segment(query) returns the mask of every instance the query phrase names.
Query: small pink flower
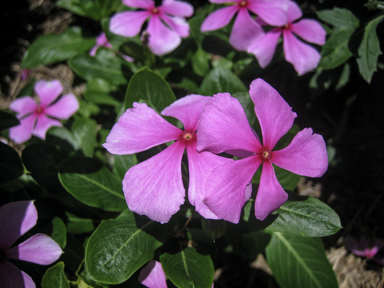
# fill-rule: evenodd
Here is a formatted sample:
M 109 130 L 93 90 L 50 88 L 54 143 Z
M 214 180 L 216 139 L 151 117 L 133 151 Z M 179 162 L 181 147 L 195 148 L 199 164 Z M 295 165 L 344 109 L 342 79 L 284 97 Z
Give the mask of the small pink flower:
M 145 215 L 153 220 L 164 223 L 169 221 L 172 215 L 176 213 L 184 202 L 185 192 L 182 179 L 181 166 L 182 158 L 185 150 L 187 151 L 189 172 L 189 182 L 188 195 L 189 201 L 203 217 L 217 219 L 215 215 L 208 209 L 203 201 L 203 194 L 206 179 L 213 168 L 233 160 L 215 155 L 209 152 L 197 153 L 196 148 L 196 141 L 197 137 L 196 130 L 201 111 L 210 97 L 198 95 L 189 95 L 176 101 L 160 113 L 165 116 L 171 116 L 181 121 L 184 126 L 184 131 L 167 122 L 153 109 L 149 107 L 144 103 L 136 103 L 122 115 L 111 131 L 103 145 L 110 153 L 120 155 L 137 153 L 170 141 L 176 141 L 164 150 L 149 159 L 134 166 L 128 170 L 123 180 L 123 189 L 128 206 L 130 210 L 139 214 Z
M 372 260 L 382 265 L 384 265 L 384 259 L 379 259 L 375 257 L 379 250 L 384 247 L 384 240 L 378 238 L 374 238 L 373 241 L 368 241 L 370 240 L 363 236 L 358 240 L 355 238 L 348 236 L 345 238 L 345 242 L 347 249 L 357 256 L 365 258 L 369 260 Z
M 277 151 L 273 151 L 276 144 L 283 135 L 287 133 L 292 126 L 296 115 L 275 89 L 261 79 L 255 79 L 250 86 L 250 96 L 255 105 L 254 109 L 260 124 L 262 133 L 262 144 L 248 123 L 246 115 L 240 103 L 228 93 L 220 93 L 213 96 L 211 101 L 207 103 L 202 113 L 197 131 L 199 136 L 197 146 L 198 151 L 208 150 L 214 153 L 227 152 L 238 156 L 248 154 L 248 157 L 215 168 L 208 178 L 206 186 L 206 193 L 204 201 L 210 210 L 221 219 L 235 223 L 239 222 L 241 211 L 246 201 L 250 198 L 252 190 L 252 178 L 261 164 L 263 165 L 260 183 L 255 202 L 255 215 L 257 219 L 263 220 L 273 211 L 277 209 L 287 200 L 288 196 L 277 180 L 272 164 L 297 174 L 312 177 L 321 177 L 328 167 L 328 160 L 325 143 L 321 135 L 313 134 L 312 128 L 305 128 L 297 134 L 286 148 Z M 247 153 L 238 153 L 243 150 Z
M 220 9 L 208 15 L 202 24 L 201 29 L 202 32 L 210 31 L 219 29 L 227 25 L 236 13 L 237 14 L 230 36 L 230 44 L 239 51 L 247 51 L 248 46 L 264 34 L 262 27 L 251 17 L 250 12 L 252 12 L 262 18 L 268 24 L 277 26 L 284 25 L 287 21 L 285 1 L 277 0 L 213 0 L 209 2 L 218 4 L 227 3 L 231 5 Z
M 17 117 L 20 121 L 19 125 L 10 129 L 10 138 L 17 143 L 22 143 L 28 140 L 33 135 L 45 140 L 45 136 L 48 129 L 53 126 L 62 126 L 62 124 L 57 120 L 50 118 L 51 117 L 59 119 L 67 119 L 71 116 L 78 110 L 79 106 L 77 99 L 73 94 L 68 94 L 63 96 L 58 100 L 56 100 L 62 92 L 63 88 L 59 80 L 48 81 L 42 80 L 36 83 L 34 88 L 36 93 L 39 97 L 41 103 L 37 103 L 31 96 L 26 96 L 15 99 L 10 105 L 10 109 L 18 113 Z
M 122 57 L 128 62 L 133 62 L 133 58 L 129 57 L 130 56 L 125 55 L 118 51 L 115 51 L 112 46 L 109 42 L 104 32 L 102 32 L 96 39 L 96 45 L 92 47 L 93 48 L 89 51 L 89 55 L 94 56 L 96 55 L 96 52 L 99 47 L 105 47 L 114 51 L 120 55 Z
M 0 271 L 1 287 L 15 287 L 36 288 L 35 284 L 30 276 L 20 270 L 6 259 L 15 259 L 29 262 L 41 265 L 48 265 L 53 263 L 60 257 L 63 252 L 57 243 L 48 236 L 44 234 L 37 234 L 32 236 L 28 239 L 14 247 L 10 247 L 15 241 L 36 225 L 38 217 L 36 208 L 32 201 L 19 201 L 10 203 L 3 205 L 0 209 Z
M 111 18 L 110 25 L 110 31 L 116 34 L 128 37 L 134 37 L 139 33 L 144 22 L 149 18 L 148 25 L 145 32 L 149 37 L 148 45 L 153 53 L 160 56 L 168 53 L 175 49 L 181 42 L 181 38 L 189 37 L 189 26 L 184 17 L 190 17 L 193 13 L 193 6 L 188 3 L 172 0 L 163 0 L 161 6 L 155 6 L 155 2 L 151 0 L 121 0 L 127 6 L 143 9 L 139 11 L 129 11 L 118 13 Z
M 308 42 L 324 46 L 326 37 L 326 32 L 317 21 L 308 19 L 303 19 L 297 22 L 292 23 L 302 17 L 302 13 L 299 7 L 296 3 L 289 1 L 287 10 L 288 20 L 284 25 L 274 28 L 261 37 L 254 41 L 248 48 L 248 52 L 255 55 L 261 67 L 264 68 L 270 63 L 274 55 L 279 38 L 283 33 L 283 45 L 285 58 L 288 62 L 292 63 L 296 71 L 301 75 L 306 73 L 317 67 L 320 60 L 320 55 L 318 51 L 309 45 L 297 39 L 294 35 L 295 34 Z

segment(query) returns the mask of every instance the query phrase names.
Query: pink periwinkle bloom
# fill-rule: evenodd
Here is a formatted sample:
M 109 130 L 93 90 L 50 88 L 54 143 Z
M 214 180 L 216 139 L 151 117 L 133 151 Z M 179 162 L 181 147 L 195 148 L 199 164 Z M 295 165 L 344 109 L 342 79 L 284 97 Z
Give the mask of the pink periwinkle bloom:
M 293 22 L 302 17 L 302 12 L 298 5 L 294 2 L 288 1 L 288 7 L 287 14 L 288 18 L 287 22 L 280 26 L 272 29 L 264 35 L 253 42 L 248 48 L 248 52 L 255 55 L 261 67 L 265 68 L 271 61 L 275 52 L 278 41 L 281 35 L 283 35 L 283 46 L 285 59 L 292 64 L 299 75 L 302 75 L 317 67 L 321 57 L 319 52 L 314 48 L 298 39 L 294 34 L 300 37 L 306 41 L 312 43 L 319 45 L 324 45 L 326 38 L 326 32 L 317 21 L 309 19 L 303 19 L 295 23 Z
M 16 246 L 11 247 L 14 242 L 28 231 L 35 226 L 38 218 L 37 211 L 33 201 L 20 201 L 8 203 L 0 207 L 0 285 L 1 287 L 14 288 L 22 287 L 27 288 L 35 288 L 36 286 L 31 277 L 19 269 L 7 259 L 12 259 L 25 261 L 41 265 L 48 265 L 58 260 L 63 252 L 59 245 L 55 241 L 45 234 L 36 234 Z
M 247 51 L 248 46 L 264 34 L 263 28 L 254 20 L 250 14 L 251 12 L 257 15 L 267 23 L 274 26 L 279 26 L 283 25 L 287 22 L 286 7 L 285 1 L 281 0 L 210 0 L 211 3 L 222 4 L 227 2 L 230 6 L 219 9 L 209 15 L 202 24 L 201 29 L 202 32 L 217 30 L 227 25 L 236 13 L 237 13 L 230 36 L 230 44 L 236 49 L 242 51 Z
M 127 6 L 143 9 L 138 11 L 129 11 L 118 13 L 111 18 L 110 25 L 110 32 L 127 37 L 134 37 L 139 33 L 144 22 L 149 18 L 148 24 L 144 34 L 149 36 L 148 46 L 153 53 L 160 56 L 169 53 L 181 44 L 181 38 L 189 37 L 189 25 L 184 17 L 191 17 L 194 11 L 192 5 L 188 3 L 174 0 L 163 0 L 161 6 L 155 6 L 155 2 L 151 0 L 122 0 L 122 3 Z
M 200 153 L 196 152 L 197 127 L 199 118 L 205 104 L 211 97 L 196 95 L 189 95 L 176 101 L 162 111 L 162 115 L 173 117 L 181 121 L 184 126 L 184 131 L 167 122 L 153 109 L 149 107 L 144 103 L 133 103 L 133 108 L 127 109 L 114 126 L 103 145 L 110 153 L 120 155 L 137 153 L 170 141 L 176 141 L 164 150 L 152 157 L 134 166 L 128 170 L 123 180 L 123 189 L 128 206 L 130 210 L 139 214 L 145 215 L 153 220 L 164 223 L 169 221 L 172 215 L 178 211 L 184 202 L 185 192 L 182 179 L 181 164 L 184 151 L 186 149 L 188 158 L 189 176 L 188 200 L 204 218 L 219 219 L 206 206 L 203 199 L 204 184 L 211 170 L 215 167 L 232 161 L 231 159 L 220 157 L 207 151 Z
M 357 256 L 365 258 L 369 260 L 372 260 L 382 265 L 384 265 L 384 259 L 380 259 L 376 257 L 376 255 L 379 251 L 380 249 L 384 247 L 384 240 L 379 238 L 375 238 L 371 241 L 367 238 L 363 236 L 358 239 L 354 238 L 350 236 L 345 237 L 345 242 L 347 249 Z
M 75 95 L 71 94 L 64 95 L 57 100 L 63 90 L 63 88 L 59 80 L 54 80 L 50 81 L 40 80 L 35 85 L 34 89 L 40 100 L 38 104 L 31 96 L 26 96 L 15 99 L 10 105 L 10 109 L 18 113 L 17 117 L 20 121 L 19 125 L 11 128 L 9 135 L 11 139 L 17 143 L 22 143 L 31 138 L 32 134 L 42 139 L 45 139 L 46 133 L 49 128 L 53 126 L 62 126 L 61 122 L 56 119 L 67 119 L 77 111 L 79 107 L 78 101 Z
M 288 196 L 277 180 L 272 163 L 296 174 L 312 177 L 321 177 L 328 167 L 328 161 L 325 143 L 321 135 L 313 134 L 312 128 L 305 128 L 297 134 L 286 148 L 276 151 L 272 151 L 281 137 L 289 131 L 293 124 L 296 114 L 274 88 L 261 79 L 256 79 L 251 83 L 249 94 L 255 105 L 254 110 L 261 126 L 262 138 L 262 144 L 248 122 L 245 113 L 240 103 L 228 93 L 217 93 L 206 105 L 202 113 L 197 131 L 199 135 L 197 145 L 198 151 L 208 150 L 214 153 L 226 152 L 239 157 L 248 156 L 240 160 L 225 164 L 214 169 L 208 178 L 206 186 L 206 193 L 204 201 L 210 210 L 221 219 L 235 223 L 239 222 L 240 214 L 245 202 L 249 200 L 252 190 L 252 178 L 259 167 L 263 163 L 260 182 L 255 202 L 255 215 L 257 219 L 263 220 L 272 212 L 277 209 L 287 200 Z
M 120 51 L 115 51 L 114 49 L 108 40 L 105 33 L 103 32 L 102 31 L 96 39 L 96 43 L 89 52 L 89 55 L 94 56 L 96 55 L 96 52 L 99 47 L 105 47 L 109 49 L 113 50 L 117 53 L 128 62 L 133 62 L 133 58 L 130 57 L 119 52 Z

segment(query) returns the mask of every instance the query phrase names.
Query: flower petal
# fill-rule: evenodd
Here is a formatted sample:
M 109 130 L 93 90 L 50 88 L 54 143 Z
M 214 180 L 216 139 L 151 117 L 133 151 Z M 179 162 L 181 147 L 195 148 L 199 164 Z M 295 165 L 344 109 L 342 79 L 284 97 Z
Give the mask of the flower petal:
M 148 262 L 148 263 L 140 272 L 138 279 L 144 286 L 151 288 L 167 288 L 166 277 L 161 264 L 160 262 L 153 260 L 152 260 Z
M 185 18 L 179 17 L 173 17 L 165 15 L 164 14 L 161 18 L 171 29 L 178 33 L 179 36 L 184 38 L 189 36 L 189 25 Z
M 151 0 L 122 0 L 122 3 L 127 6 L 130 7 L 145 9 L 146 10 L 150 10 L 154 8 L 155 6 L 155 2 Z
M 218 218 L 234 223 L 238 223 L 242 209 L 245 203 L 251 197 L 251 179 L 262 162 L 258 156 L 252 156 L 250 157 L 235 161 L 225 164 L 214 169 L 208 178 L 206 186 L 206 195 L 204 201 L 208 207 Z
M 324 45 L 326 40 L 326 32 L 325 30 L 317 21 L 309 19 L 303 19 L 295 23 L 292 23 L 290 27 L 291 32 L 292 32 L 299 36 L 306 41 L 312 43 L 320 45 Z
M 261 0 L 256 1 L 248 1 L 248 9 L 257 15 L 261 18 L 267 23 L 273 26 L 284 26 L 287 22 L 288 18 L 287 17 L 287 11 L 288 7 L 286 3 L 288 1 L 275 0 L 269 1 Z
M 148 46 L 152 52 L 156 55 L 161 56 L 170 52 L 180 45 L 181 39 L 178 33 L 170 29 L 161 22 L 160 18 L 156 14 L 150 18 L 146 32 L 149 34 L 149 41 Z
M 158 7 L 160 11 L 171 15 L 178 16 L 191 17 L 194 11 L 194 10 L 192 5 L 186 2 L 181 1 L 167 0 L 163 0 L 161 6 Z
M 41 101 L 41 106 L 45 107 L 54 102 L 59 96 L 62 93 L 63 89 L 62 85 L 59 80 L 54 80 L 50 81 L 40 80 L 35 85 L 34 89 L 36 93 L 39 97 Z
M 292 112 L 291 108 L 288 104 L 273 87 L 260 78 L 259 78 L 251 82 L 250 89 L 250 95 L 255 105 L 254 109 L 262 130 L 263 142 L 263 146 L 272 150 L 275 145 L 282 136 L 287 133 L 292 126 L 296 113 Z
M 237 3 L 240 1 L 238 0 L 234 0 L 236 1 L 230 0 L 209 0 L 209 2 L 217 4 L 232 3 L 234 2 Z
M 218 219 L 218 217 L 213 213 L 209 209 L 204 201 L 205 195 L 205 188 L 207 179 L 213 169 L 217 167 L 233 161 L 232 159 L 227 158 L 218 156 L 210 152 L 206 151 L 198 153 L 196 149 L 196 142 L 192 142 L 187 144 L 187 149 L 189 172 L 189 181 L 188 194 L 189 202 L 194 205 L 196 210 L 199 214 L 205 218 L 210 219 Z
M 273 58 L 277 45 L 279 39 L 282 32 L 281 28 L 274 28 L 267 33 L 262 36 L 252 43 L 248 48 L 248 52 L 254 54 L 258 61 L 261 68 L 265 68 L 269 64 Z
M 302 16 L 302 12 L 298 4 L 293 1 L 287 1 L 288 6 L 287 9 L 288 23 L 291 23 L 301 18 Z
M 201 32 L 211 31 L 219 29 L 227 25 L 238 10 L 238 6 L 236 5 L 233 5 L 219 9 L 208 15 L 206 19 L 203 22 L 201 28 Z
M 33 98 L 29 96 L 25 96 L 16 99 L 10 104 L 9 109 L 14 111 L 18 113 L 17 117 L 20 119 L 24 116 L 28 114 L 33 113 L 38 107 L 39 106 Z
M 297 134 L 286 148 L 278 151 L 273 151 L 271 161 L 276 165 L 282 168 L 297 174 L 310 177 L 319 177 L 323 175 L 327 169 L 328 165 L 328 159 L 326 147 L 323 137 L 318 134 L 312 134 L 313 132 L 311 128 L 306 128 L 297 133 Z
M 142 26 L 147 18 L 151 16 L 150 12 L 146 11 L 127 11 L 125 12 L 118 13 L 111 17 L 110 24 L 109 28 L 112 33 L 127 37 L 133 37 L 137 35 L 140 31 Z
M 37 120 L 36 125 L 32 133 L 35 136 L 40 138 L 44 140 L 46 136 L 48 129 L 54 126 L 60 127 L 62 126 L 61 122 L 58 121 L 54 119 L 52 119 L 42 114 L 38 116 Z
M 18 245 L 10 249 L 5 252 L 5 257 L 9 259 L 16 259 L 25 261 L 41 265 L 49 265 L 58 260 L 63 252 L 59 245 L 50 237 L 44 234 L 39 233 L 34 235 Z
M 184 202 L 185 190 L 183 186 L 181 170 L 181 162 L 183 154 L 186 145 L 181 141 L 177 141 L 166 149 L 145 161 L 138 164 L 129 169 L 123 180 L 123 189 L 128 206 L 130 210 L 141 215 L 145 215 L 151 219 L 163 223 L 168 222 L 172 215 L 176 213 Z
M 29 230 L 36 225 L 38 217 L 36 208 L 33 201 L 18 201 L 16 202 L 11 202 L 0 207 L 0 251 L 4 251 L 8 249 L 19 237 L 23 235 Z
M 320 60 L 320 53 L 315 49 L 309 45 L 304 43 L 296 38 L 292 33 L 292 32 L 287 29 L 285 29 L 283 33 L 284 43 L 283 42 L 284 48 L 285 59 L 292 64 L 300 76 L 316 68 Z
M 206 104 L 211 98 L 211 97 L 192 94 L 194 95 L 189 95 L 177 100 L 163 110 L 161 114 L 165 116 L 170 116 L 175 118 L 181 121 L 184 126 L 185 131 L 195 132 L 196 131 L 200 115 L 203 109 Z
M 9 288 L 21 288 L 19 287 L 28 288 L 36 288 L 36 286 L 31 277 L 24 272 L 20 270 L 14 265 L 10 262 L 3 258 L 0 262 L 0 278 L 1 280 L 0 287 Z
M 200 121 L 198 126 L 197 149 L 199 151 L 208 150 L 216 154 L 221 153 L 227 150 L 237 150 L 237 149 L 249 151 L 256 153 L 261 147 L 261 145 L 254 135 L 250 126 L 243 108 L 238 100 L 234 98 L 228 93 L 218 93 L 212 97 L 210 101 L 206 105 L 200 117 Z
M 265 34 L 261 26 L 257 22 L 253 20 L 246 8 L 241 8 L 236 17 L 230 36 L 230 44 L 236 49 L 240 51 L 247 51 L 249 45 L 259 38 Z
M 9 137 L 15 142 L 19 144 L 20 144 L 30 139 L 32 135 L 32 132 L 34 128 L 37 117 L 37 116 L 33 114 L 20 120 L 20 125 L 10 128 Z
M 46 108 L 45 110 L 45 114 L 60 119 L 67 119 L 71 117 L 79 108 L 79 104 L 77 99 L 75 95 L 71 94 L 67 94 L 63 96 L 60 99 L 52 105 Z
M 110 153 L 120 155 L 137 153 L 138 152 L 144 151 L 150 148 L 179 138 L 183 131 L 166 121 L 153 109 L 144 103 L 137 103 L 133 103 L 133 108 L 127 109 L 125 113 L 124 113 L 113 127 L 104 144 L 103 145 Z
M 276 177 L 272 164 L 268 161 L 264 161 L 262 171 L 259 188 L 256 196 L 255 203 L 255 214 L 256 218 L 260 220 L 264 220 L 269 214 L 277 209 L 287 201 L 288 195 L 281 186 Z

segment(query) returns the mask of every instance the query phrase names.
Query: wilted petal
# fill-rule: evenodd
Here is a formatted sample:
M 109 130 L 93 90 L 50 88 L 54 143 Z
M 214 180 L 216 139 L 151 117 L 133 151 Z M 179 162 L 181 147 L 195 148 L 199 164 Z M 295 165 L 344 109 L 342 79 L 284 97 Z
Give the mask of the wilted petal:
M 195 206 L 196 211 L 205 218 L 210 219 L 218 219 L 218 217 L 213 213 L 209 209 L 204 201 L 205 196 L 205 192 L 206 182 L 208 177 L 213 169 L 217 167 L 233 161 L 232 159 L 221 157 L 207 151 L 205 151 L 198 153 L 196 150 L 196 143 L 187 143 L 187 149 L 189 172 L 189 178 L 188 197 L 191 204 Z
M 166 277 L 161 264 L 160 262 L 153 260 L 152 260 L 148 262 L 148 263 L 140 272 L 138 279 L 143 285 L 149 288 L 167 288 Z
M 179 36 L 184 38 L 189 36 L 189 25 L 185 18 L 179 17 L 173 17 L 165 15 L 164 14 L 161 18 L 170 28 L 179 34 Z
M 234 23 L 230 36 L 230 44 L 236 49 L 240 51 L 247 51 L 248 47 L 257 39 L 264 35 L 264 32 L 261 26 L 257 22 L 253 20 L 246 8 L 243 8 L 239 10 Z
M 201 31 L 203 32 L 216 30 L 221 28 L 227 25 L 238 10 L 238 6 L 234 5 L 231 6 L 222 8 L 215 11 L 207 16 L 207 17 L 203 22 L 201 27 Z
M 295 37 L 289 29 L 285 29 L 283 34 L 284 40 L 284 49 L 285 59 L 292 64 L 300 76 L 316 68 L 320 60 L 320 53 L 315 49 L 309 45 L 302 42 Z
M 133 103 L 133 108 L 127 109 L 125 113 L 124 113 L 113 127 L 104 144 L 103 145 L 110 153 L 119 155 L 130 154 L 144 151 L 152 147 L 174 140 L 178 139 L 183 132 L 178 128 L 169 123 L 154 110 L 144 103 L 137 103 Z
M 197 95 L 193 94 L 193 95 L 186 96 L 174 102 L 169 106 L 164 109 L 161 113 L 162 115 L 169 116 L 173 117 L 181 121 L 184 126 L 184 130 L 192 132 L 196 131 L 200 115 L 205 105 L 212 97 Z
M 63 252 L 59 245 L 51 238 L 44 234 L 38 234 L 34 235 L 25 241 L 14 247 L 10 249 L 5 252 L 5 257 L 9 259 L 16 259 L 25 261 L 41 265 L 49 265 L 58 260 Z
M 282 26 L 286 24 L 288 20 L 287 15 L 287 6 L 286 1 L 282 1 L 278 0 L 268 1 L 261 0 L 259 1 L 249 1 L 248 8 L 250 10 L 261 18 L 267 23 L 273 26 Z
M 251 190 L 249 189 L 252 178 L 261 163 L 261 161 L 258 156 L 252 156 L 250 157 L 235 161 L 225 164 L 214 169 L 208 178 L 206 186 L 206 195 L 204 201 L 208 207 L 218 218 L 234 223 L 238 223 L 242 209 L 246 201 L 249 199 Z
M 38 217 L 36 208 L 33 201 L 18 201 L 16 202 L 11 202 L 0 207 L 0 251 L 4 251 L 8 249 L 19 237 L 23 235 L 29 230 L 36 225 Z
M 178 33 L 170 29 L 163 24 L 158 16 L 156 14 L 150 18 L 146 32 L 147 31 L 149 35 L 149 41 L 148 46 L 152 52 L 156 55 L 161 56 L 170 52 L 180 45 L 181 39 Z
M 36 288 L 36 286 L 31 277 L 24 272 L 20 270 L 15 266 L 11 263 L 5 259 L 0 260 L 0 278 L 1 280 L 0 287 L 7 288 Z
M 323 175 L 327 169 L 328 165 L 328 159 L 326 147 L 323 137 L 318 134 L 312 134 L 313 132 L 311 128 L 306 128 L 297 133 L 297 134 L 286 148 L 278 151 L 273 151 L 271 161 L 276 165 L 282 168 L 297 174 L 310 177 L 319 177 Z
M 292 23 L 290 27 L 291 32 L 292 32 L 299 36 L 306 41 L 312 43 L 320 45 L 324 45 L 326 40 L 326 32 L 324 29 L 317 21 L 309 19 L 303 19 L 295 23 Z
M 193 15 L 194 10 L 192 5 L 186 2 L 170 0 L 163 0 L 161 6 L 159 6 L 159 10 L 168 14 L 176 16 L 180 16 L 189 17 Z
M 122 0 L 122 3 L 127 6 L 137 8 L 146 9 L 144 10 L 149 10 L 155 7 L 155 5 L 154 1 L 150 0 Z
M 294 119 L 296 115 L 288 104 L 273 87 L 260 78 L 259 78 L 251 82 L 249 93 L 255 105 L 254 109 L 262 130 L 263 142 L 263 146 L 272 150 L 275 145 L 282 136 L 287 133 L 290 128 L 292 127 Z
M 37 116 L 33 114 L 29 116 L 24 118 L 25 119 L 20 120 L 20 125 L 10 128 L 9 137 L 15 142 L 19 144 L 20 144 L 30 139 L 32 135 L 33 128 L 34 128 L 37 117 Z
M 18 113 L 17 117 L 20 119 L 24 116 L 28 114 L 33 113 L 38 107 L 38 105 L 32 97 L 28 96 L 24 96 L 16 99 L 11 103 L 9 109 L 14 111 Z
M 264 161 L 262 171 L 259 188 L 256 196 L 255 205 L 255 214 L 256 218 L 260 220 L 264 220 L 269 214 L 277 209 L 287 201 L 288 195 L 281 186 L 276 177 L 272 164 L 268 161 Z
M 110 24 L 109 28 L 112 33 L 127 37 L 133 37 L 137 35 L 140 31 L 143 24 L 147 18 L 151 16 L 150 12 L 146 11 L 128 11 L 119 13 L 111 17 Z
M 67 119 L 73 115 L 79 108 L 79 104 L 77 99 L 75 95 L 71 94 L 67 94 L 67 95 L 62 96 L 59 100 L 52 105 L 46 108 L 45 110 L 45 114 L 60 119 Z
M 257 59 L 259 64 L 261 68 L 265 68 L 269 64 L 273 58 L 277 45 L 279 38 L 283 31 L 279 28 L 275 28 L 270 31 L 259 38 L 251 44 L 248 48 L 248 52 L 254 54 Z
M 254 135 L 250 126 L 243 108 L 238 100 L 230 96 L 230 93 L 218 93 L 212 97 L 210 101 L 206 105 L 200 117 L 200 121 L 198 126 L 197 149 L 199 151 L 208 150 L 217 154 L 229 150 L 237 150 L 237 149 L 249 151 L 257 153 L 261 147 L 261 145 Z
M 35 136 L 40 138 L 44 140 L 48 129 L 54 126 L 61 127 L 62 125 L 59 121 L 52 119 L 42 114 L 38 116 L 37 120 L 36 125 L 32 133 Z
M 59 96 L 62 93 L 63 89 L 62 85 L 59 80 L 54 80 L 50 81 L 40 80 L 35 84 L 34 89 L 36 93 L 39 97 L 41 100 L 41 106 L 45 107 L 54 102 Z
M 288 4 L 287 11 L 288 19 L 288 23 L 291 23 L 301 18 L 302 16 L 302 12 L 298 4 L 293 1 L 286 1 Z
M 163 151 L 147 160 L 136 165 L 129 169 L 124 178 L 123 183 L 123 189 L 128 206 L 130 210 L 141 215 L 145 215 L 151 219 L 163 223 L 168 222 L 172 215 L 180 209 L 180 205 L 184 203 L 185 191 L 182 180 L 181 167 L 182 156 L 186 145 L 182 141 L 177 141 Z

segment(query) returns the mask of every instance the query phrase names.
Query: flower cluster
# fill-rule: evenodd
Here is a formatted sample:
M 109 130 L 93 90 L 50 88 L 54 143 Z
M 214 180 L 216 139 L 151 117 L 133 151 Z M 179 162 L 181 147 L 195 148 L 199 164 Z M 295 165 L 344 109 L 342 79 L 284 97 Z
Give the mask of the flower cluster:
M 248 123 L 245 113 L 240 103 L 228 93 L 220 93 L 210 97 L 198 95 L 192 95 L 179 99 L 160 113 L 164 115 L 173 117 L 181 121 L 184 126 L 184 131 L 170 124 L 144 103 L 136 103 L 122 115 L 111 131 L 104 146 L 111 154 L 133 154 L 172 140 L 176 141 L 158 154 L 128 170 L 123 181 L 123 188 L 128 206 L 133 211 L 139 214 L 143 214 L 156 221 L 167 222 L 173 214 L 177 212 L 184 201 L 185 192 L 181 174 L 181 163 L 184 150 L 188 152 L 189 180 L 188 195 L 189 201 L 203 217 L 211 219 L 222 219 L 235 223 L 239 222 L 240 215 L 242 208 L 251 195 L 252 189 L 252 178 L 259 166 L 263 165 L 260 184 L 255 203 L 255 216 L 261 220 L 278 208 L 287 200 L 287 194 L 280 185 L 274 172 L 273 164 L 297 174 L 312 177 L 320 177 L 327 170 L 328 160 L 325 143 L 322 136 L 313 133 L 311 128 L 304 129 L 297 134 L 286 148 L 277 151 L 273 150 L 277 142 L 292 126 L 296 115 L 275 89 L 261 79 L 255 79 L 250 86 L 250 96 L 255 105 L 255 112 L 262 130 L 262 143 Z M 244 158 L 236 161 L 216 155 L 224 152 Z

